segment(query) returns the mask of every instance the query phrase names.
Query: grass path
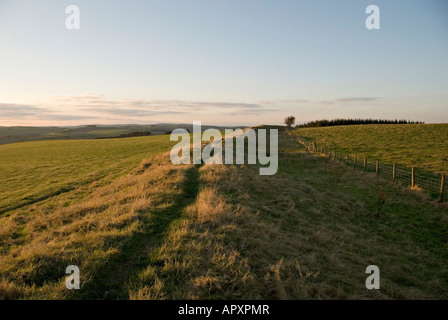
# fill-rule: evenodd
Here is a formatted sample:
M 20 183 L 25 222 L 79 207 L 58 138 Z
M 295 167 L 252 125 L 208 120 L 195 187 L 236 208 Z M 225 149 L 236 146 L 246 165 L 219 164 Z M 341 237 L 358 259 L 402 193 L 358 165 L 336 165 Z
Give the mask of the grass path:
M 165 208 L 156 211 L 151 214 L 143 214 L 139 220 L 139 225 L 136 230 L 129 239 L 127 239 L 121 250 L 109 258 L 107 263 L 104 268 L 99 269 L 92 277 L 93 281 L 86 284 L 80 294 L 80 295 L 73 298 L 94 299 L 125 299 L 129 298 L 130 283 L 141 268 L 151 265 L 151 252 L 162 245 L 172 223 L 179 219 L 184 209 L 189 205 L 194 202 L 199 190 L 199 166 L 193 166 L 184 172 L 185 176 L 185 180 L 181 189 L 183 190 L 181 195 L 175 199 L 173 203 Z
M 279 136 L 280 142 L 279 172 L 274 176 L 259 176 L 257 166 L 223 166 L 209 165 L 201 168 L 201 190 L 194 204 L 188 208 L 155 256 L 157 263 L 149 266 L 139 274 L 139 282 L 131 293 L 132 299 L 404 299 L 446 299 L 448 295 L 447 243 L 448 223 L 445 206 L 426 202 L 419 194 L 406 189 L 401 189 L 373 176 L 357 172 L 317 156 L 309 154 L 281 129 Z M 381 291 L 365 289 L 366 267 L 373 264 L 379 266 L 381 271 Z M 387 193 L 387 200 L 380 217 L 375 218 L 378 196 L 382 189 Z

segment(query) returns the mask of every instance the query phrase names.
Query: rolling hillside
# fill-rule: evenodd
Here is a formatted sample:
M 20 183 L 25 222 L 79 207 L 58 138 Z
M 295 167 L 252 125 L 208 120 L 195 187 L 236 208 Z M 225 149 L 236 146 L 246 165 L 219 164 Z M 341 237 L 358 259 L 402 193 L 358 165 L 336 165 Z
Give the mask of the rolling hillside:
M 47 141 L 27 142 L 4 145 L 0 145 L 0 204 L 0 214 L 13 208 L 40 201 L 46 198 L 75 189 L 83 185 L 94 182 L 98 182 L 106 177 L 110 180 L 121 174 L 123 174 L 136 165 L 144 158 L 163 152 L 176 143 L 169 141 L 169 135 L 160 135 L 160 136 L 136 138 L 99 140 Z
M 395 162 L 399 165 L 410 166 L 415 166 L 431 172 L 442 173 L 448 173 L 448 124 L 402 124 L 398 125 L 392 124 L 385 124 L 381 125 L 361 125 L 295 129 L 293 133 L 298 136 L 314 141 L 319 145 L 344 154 L 358 155 L 361 158 L 368 157 L 372 159 L 378 159 L 382 162 L 389 163 Z
M 3 212 L 0 217 L 0 297 L 10 299 L 352 299 L 448 299 L 448 224 L 446 204 L 426 203 L 418 193 L 394 186 L 369 174 L 356 172 L 322 157 L 309 154 L 279 127 L 279 172 L 273 176 L 260 176 L 256 165 L 173 165 L 169 159 L 170 144 L 162 136 L 112 140 L 46 142 L 45 147 L 36 142 L 2 146 L 2 164 L 9 163 L 2 175 L 2 189 L 12 196 L 2 198 Z M 70 264 L 77 264 L 81 271 L 81 290 L 68 291 L 65 287 L 65 268 Z M 367 290 L 365 286 L 365 268 L 373 263 L 381 269 L 381 290 Z M 76 181 L 83 180 L 72 189 L 51 193 L 53 184 L 65 185 L 63 181 Z M 20 189 L 48 195 L 31 202 L 24 201 Z M 387 196 L 381 215 L 376 217 L 379 195 L 382 191 Z M 70 172 L 70 168 L 81 163 L 80 159 L 87 159 L 93 164 Z M 91 180 L 89 174 L 103 171 L 109 173 Z M 21 173 L 30 163 L 34 166 Z
M 149 135 L 148 132 L 152 135 L 162 135 L 175 129 L 182 128 L 192 130 L 192 124 L 180 124 L 160 123 L 162 124 L 140 125 L 91 125 L 71 127 L 28 127 L 24 126 L 8 127 L 0 126 L 0 145 L 18 142 L 52 140 L 85 139 L 95 139 L 114 138 L 125 137 L 126 135 L 139 134 Z M 201 127 L 205 130 L 211 127 L 205 125 Z

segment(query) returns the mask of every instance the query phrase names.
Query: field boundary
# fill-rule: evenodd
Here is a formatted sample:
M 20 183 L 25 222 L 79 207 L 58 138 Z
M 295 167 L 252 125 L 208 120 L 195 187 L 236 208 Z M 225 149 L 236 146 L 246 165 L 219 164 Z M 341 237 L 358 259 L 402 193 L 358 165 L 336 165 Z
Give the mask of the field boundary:
M 447 200 L 447 194 L 448 186 L 445 174 L 437 174 L 420 170 L 415 166 L 409 167 L 403 166 L 399 166 L 395 163 L 391 164 L 379 162 L 380 160 L 373 158 L 359 156 L 347 153 L 337 152 L 323 146 L 318 146 L 316 142 L 294 135 L 286 128 L 287 133 L 293 137 L 307 149 L 311 153 L 322 155 L 335 162 L 343 164 L 356 170 L 368 173 L 374 173 L 378 176 L 404 187 L 408 187 L 414 190 L 421 189 L 428 193 L 431 198 L 436 200 L 440 203 Z

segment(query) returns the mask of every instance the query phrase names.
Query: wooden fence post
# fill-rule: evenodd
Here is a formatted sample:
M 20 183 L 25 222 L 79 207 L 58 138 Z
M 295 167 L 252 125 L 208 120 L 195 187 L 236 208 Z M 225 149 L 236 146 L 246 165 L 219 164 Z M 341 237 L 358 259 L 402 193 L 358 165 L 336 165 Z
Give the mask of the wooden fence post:
M 395 184 L 396 176 L 396 165 L 394 162 L 393 167 L 393 181 Z
M 377 160 L 376 163 L 376 174 L 379 174 L 379 160 Z
M 441 185 L 440 193 L 439 202 L 443 202 L 444 187 L 445 181 L 445 174 L 442 174 Z
M 356 163 L 357 159 L 355 155 L 354 158 L 354 167 L 353 167 L 355 171 L 356 167 Z
M 336 151 L 334 151 L 333 157 L 333 161 L 337 160 L 336 159 Z
M 367 158 L 364 158 L 364 166 L 363 171 L 366 172 L 367 168 Z
M 412 171 L 411 182 L 411 187 L 414 188 L 415 186 L 415 167 L 412 167 Z

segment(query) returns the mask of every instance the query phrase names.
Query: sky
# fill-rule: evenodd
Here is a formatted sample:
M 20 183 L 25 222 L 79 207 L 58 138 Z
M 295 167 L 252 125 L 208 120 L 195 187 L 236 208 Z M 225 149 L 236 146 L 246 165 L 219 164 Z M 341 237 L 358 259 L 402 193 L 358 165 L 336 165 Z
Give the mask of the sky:
M 208 125 L 242 125 L 281 124 L 286 116 L 295 115 L 297 123 L 320 119 L 347 118 L 396 118 L 433 123 L 448 122 L 448 0 L 327 0 L 163 0 L 153 1 L 121 0 L 44 0 L 0 0 L 0 126 L 30 125 L 37 126 L 55 125 L 110 124 L 191 123 L 197 119 Z M 380 30 L 366 29 L 366 7 L 374 4 L 380 9 Z M 74 4 L 80 9 L 80 30 L 66 29 L 66 8 Z

